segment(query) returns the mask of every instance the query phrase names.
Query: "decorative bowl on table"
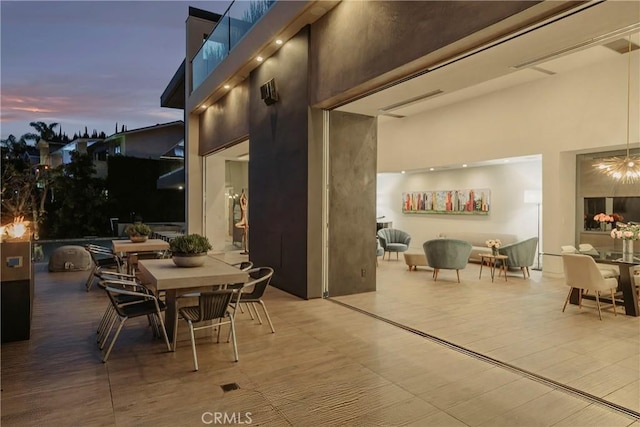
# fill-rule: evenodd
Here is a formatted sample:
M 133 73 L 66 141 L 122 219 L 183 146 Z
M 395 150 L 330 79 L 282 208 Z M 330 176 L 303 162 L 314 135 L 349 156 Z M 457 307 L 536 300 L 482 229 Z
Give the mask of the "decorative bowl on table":
M 151 232 L 151 228 L 147 225 L 141 222 L 136 222 L 129 225 L 125 228 L 124 232 L 128 235 L 130 240 L 135 243 L 141 243 L 146 241 L 148 237 Z
M 186 253 L 173 253 L 172 258 L 175 265 L 179 267 L 198 267 L 203 265 L 205 261 L 207 255 L 206 251 L 201 253 L 194 254 Z
M 197 234 L 190 234 L 178 236 L 173 239 L 169 243 L 173 261 L 178 267 L 195 267 L 203 265 L 206 259 L 207 251 L 213 249 L 207 237 Z

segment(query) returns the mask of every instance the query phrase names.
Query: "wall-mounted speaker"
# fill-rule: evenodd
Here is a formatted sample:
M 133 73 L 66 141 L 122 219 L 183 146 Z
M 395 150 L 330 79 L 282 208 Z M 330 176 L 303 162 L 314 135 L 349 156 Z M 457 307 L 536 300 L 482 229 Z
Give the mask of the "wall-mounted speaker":
M 275 79 L 272 79 L 268 81 L 260 87 L 262 100 L 268 105 L 272 105 L 278 101 L 278 95 L 275 82 Z

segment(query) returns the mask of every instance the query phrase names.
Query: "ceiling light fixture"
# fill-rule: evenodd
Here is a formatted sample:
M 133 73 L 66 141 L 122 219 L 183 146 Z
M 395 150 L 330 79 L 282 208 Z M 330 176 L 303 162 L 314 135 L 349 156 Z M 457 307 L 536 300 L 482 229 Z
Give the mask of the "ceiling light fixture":
M 282 45 L 283 44 L 283 40 L 279 39 L 278 39 L 274 42 L 278 45 Z
M 608 157 L 593 165 L 601 172 L 610 177 L 623 183 L 634 183 L 640 180 L 640 156 L 630 154 L 630 112 L 631 92 L 630 88 L 631 72 L 631 36 L 628 36 L 628 42 L 627 93 L 627 126 L 626 149 L 626 154 L 624 157 L 618 156 Z
M 259 62 L 261 62 L 265 59 L 261 56 L 259 56 L 255 59 Z
M 463 164 L 462 167 L 465 168 L 469 165 L 466 164 Z
M 407 172 L 403 170 L 402 169 L 401 174 L 405 174 Z
M 222 87 L 224 87 L 224 89 L 230 89 L 231 86 L 228 84 L 226 84 Z
M 428 170 L 433 171 L 436 169 L 432 167 Z

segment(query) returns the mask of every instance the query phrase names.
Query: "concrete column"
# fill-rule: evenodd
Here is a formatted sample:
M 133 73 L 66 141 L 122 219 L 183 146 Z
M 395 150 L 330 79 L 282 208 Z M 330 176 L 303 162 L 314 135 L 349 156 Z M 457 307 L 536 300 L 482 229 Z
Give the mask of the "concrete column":
M 373 117 L 341 112 L 331 112 L 329 127 L 329 167 L 330 171 L 329 188 L 329 296 L 346 295 L 376 290 L 376 188 L 377 166 L 377 119 Z

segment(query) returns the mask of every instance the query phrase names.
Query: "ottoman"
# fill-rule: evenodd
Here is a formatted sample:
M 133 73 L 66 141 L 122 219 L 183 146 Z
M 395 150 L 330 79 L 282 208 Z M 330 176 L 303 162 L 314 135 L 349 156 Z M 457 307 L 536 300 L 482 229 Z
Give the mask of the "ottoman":
M 409 271 L 416 270 L 417 266 L 421 266 L 428 267 L 427 261 L 424 252 L 404 252 L 403 255 L 404 255 L 405 263 L 408 265 Z
M 84 247 L 80 246 L 66 245 L 67 246 L 62 246 L 54 250 L 49 259 L 48 268 L 50 272 L 73 271 L 81 271 L 88 270 L 91 266 L 92 261 L 89 252 Z

